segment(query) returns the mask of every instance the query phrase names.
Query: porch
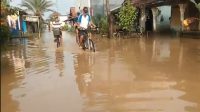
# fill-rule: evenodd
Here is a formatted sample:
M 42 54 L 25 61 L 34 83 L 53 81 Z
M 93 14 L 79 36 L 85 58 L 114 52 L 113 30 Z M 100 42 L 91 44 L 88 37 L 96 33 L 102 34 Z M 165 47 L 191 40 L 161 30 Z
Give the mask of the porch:
M 200 21 L 196 20 L 191 23 L 190 25 L 186 26 L 184 26 L 183 22 L 185 19 L 192 18 L 199 18 L 200 16 L 200 14 L 198 10 L 193 3 L 189 0 L 143 0 L 133 0 L 132 2 L 134 6 L 138 7 L 140 10 L 139 22 L 141 27 L 144 28 L 144 31 L 160 32 L 164 32 L 168 31 L 173 32 L 190 33 L 194 33 L 198 34 L 200 30 Z M 196 4 L 200 2 L 200 0 L 196 0 Z

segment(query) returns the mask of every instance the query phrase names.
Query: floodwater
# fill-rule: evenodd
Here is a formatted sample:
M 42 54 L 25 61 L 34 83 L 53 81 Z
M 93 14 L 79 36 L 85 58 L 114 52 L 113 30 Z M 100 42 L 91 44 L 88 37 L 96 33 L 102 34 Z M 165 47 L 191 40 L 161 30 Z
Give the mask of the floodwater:
M 82 51 L 76 44 L 74 35 L 63 31 L 63 38 L 62 47 L 57 48 L 53 40 L 52 32 L 45 31 L 41 38 L 34 38 L 24 39 L 18 42 L 17 46 L 1 54 L 1 112 L 200 112 L 200 39 L 188 38 L 182 38 L 162 36 L 156 36 L 148 38 L 109 39 L 103 38 L 95 39 L 97 52 Z

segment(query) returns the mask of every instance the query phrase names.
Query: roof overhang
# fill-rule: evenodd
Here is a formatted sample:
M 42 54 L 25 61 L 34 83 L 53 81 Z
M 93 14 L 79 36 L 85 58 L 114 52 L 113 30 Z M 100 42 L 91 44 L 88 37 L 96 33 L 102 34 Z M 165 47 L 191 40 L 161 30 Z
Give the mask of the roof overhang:
M 112 12 L 119 10 L 121 7 L 122 6 L 117 6 L 119 7 L 116 7 L 110 10 Z
M 141 6 L 146 6 L 153 7 L 157 6 L 170 5 L 184 3 L 188 0 L 132 0 L 133 5 L 140 7 Z

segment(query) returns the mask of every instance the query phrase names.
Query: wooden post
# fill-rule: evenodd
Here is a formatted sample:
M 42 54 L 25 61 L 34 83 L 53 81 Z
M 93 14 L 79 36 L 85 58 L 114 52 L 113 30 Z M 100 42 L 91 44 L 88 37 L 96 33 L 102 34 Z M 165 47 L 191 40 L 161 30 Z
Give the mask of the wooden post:
M 39 21 L 40 18 L 38 16 L 38 27 L 39 37 L 40 39 L 40 19 Z
M 184 27 L 183 23 L 184 17 L 185 12 L 186 4 L 179 4 L 180 12 L 181 26 L 181 31 L 183 32 L 184 31 Z
M 111 21 L 112 23 L 111 19 L 110 10 L 109 0 L 106 0 L 106 8 L 107 14 L 108 28 L 108 38 L 111 38 L 112 34 L 112 25 Z
M 157 20 L 158 8 L 154 7 L 150 10 L 152 10 L 153 16 L 153 31 L 156 32 L 157 30 Z

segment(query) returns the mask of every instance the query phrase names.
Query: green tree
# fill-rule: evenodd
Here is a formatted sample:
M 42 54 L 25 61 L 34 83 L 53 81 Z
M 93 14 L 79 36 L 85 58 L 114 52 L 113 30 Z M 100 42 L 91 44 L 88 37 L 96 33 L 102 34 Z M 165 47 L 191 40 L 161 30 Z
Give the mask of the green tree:
M 196 3 L 195 0 L 189 0 L 195 4 L 195 6 L 198 10 L 200 13 L 200 3 Z
M 49 8 L 54 5 L 53 4 L 51 1 L 43 0 L 23 0 L 22 2 L 22 6 L 27 8 L 27 10 L 31 11 L 36 16 L 42 17 L 44 14 L 44 12 L 51 11 L 53 11 Z
M 132 5 L 130 0 L 127 0 L 120 9 L 118 16 L 119 18 L 119 25 L 122 29 L 130 31 L 132 30 L 134 23 L 135 19 L 136 21 L 137 15 L 137 9 Z
M 39 17 L 39 24 L 40 22 L 39 27 L 39 31 L 40 31 L 42 27 L 40 26 L 42 26 L 44 21 L 43 20 L 42 16 L 43 16 L 45 12 L 51 11 L 53 11 L 49 8 L 54 5 L 53 4 L 51 1 L 45 0 L 23 0 L 21 6 L 26 7 L 27 9 L 27 11 L 31 11 L 34 15 Z
M 16 7 L 12 7 L 9 5 L 9 1 L 7 0 L 2 0 L 1 3 L 1 16 L 0 17 L 1 21 L 1 25 L 7 25 L 7 16 L 9 15 L 18 14 L 18 11 L 20 11 L 20 9 Z
M 11 7 L 9 4 L 9 0 L 3 0 L 1 1 L 1 5 L 0 9 L 1 8 L 0 23 L 1 27 L 0 28 L 0 35 L 1 33 L 0 40 L 1 44 L 2 44 L 9 39 L 10 35 L 9 27 L 7 23 L 7 16 L 9 15 L 18 14 L 18 11 L 20 11 L 20 9 L 16 7 Z
M 99 23 L 100 31 L 103 35 L 104 34 L 108 33 L 108 29 L 109 25 L 107 20 L 107 16 L 103 16 L 102 18 L 101 16 Z

